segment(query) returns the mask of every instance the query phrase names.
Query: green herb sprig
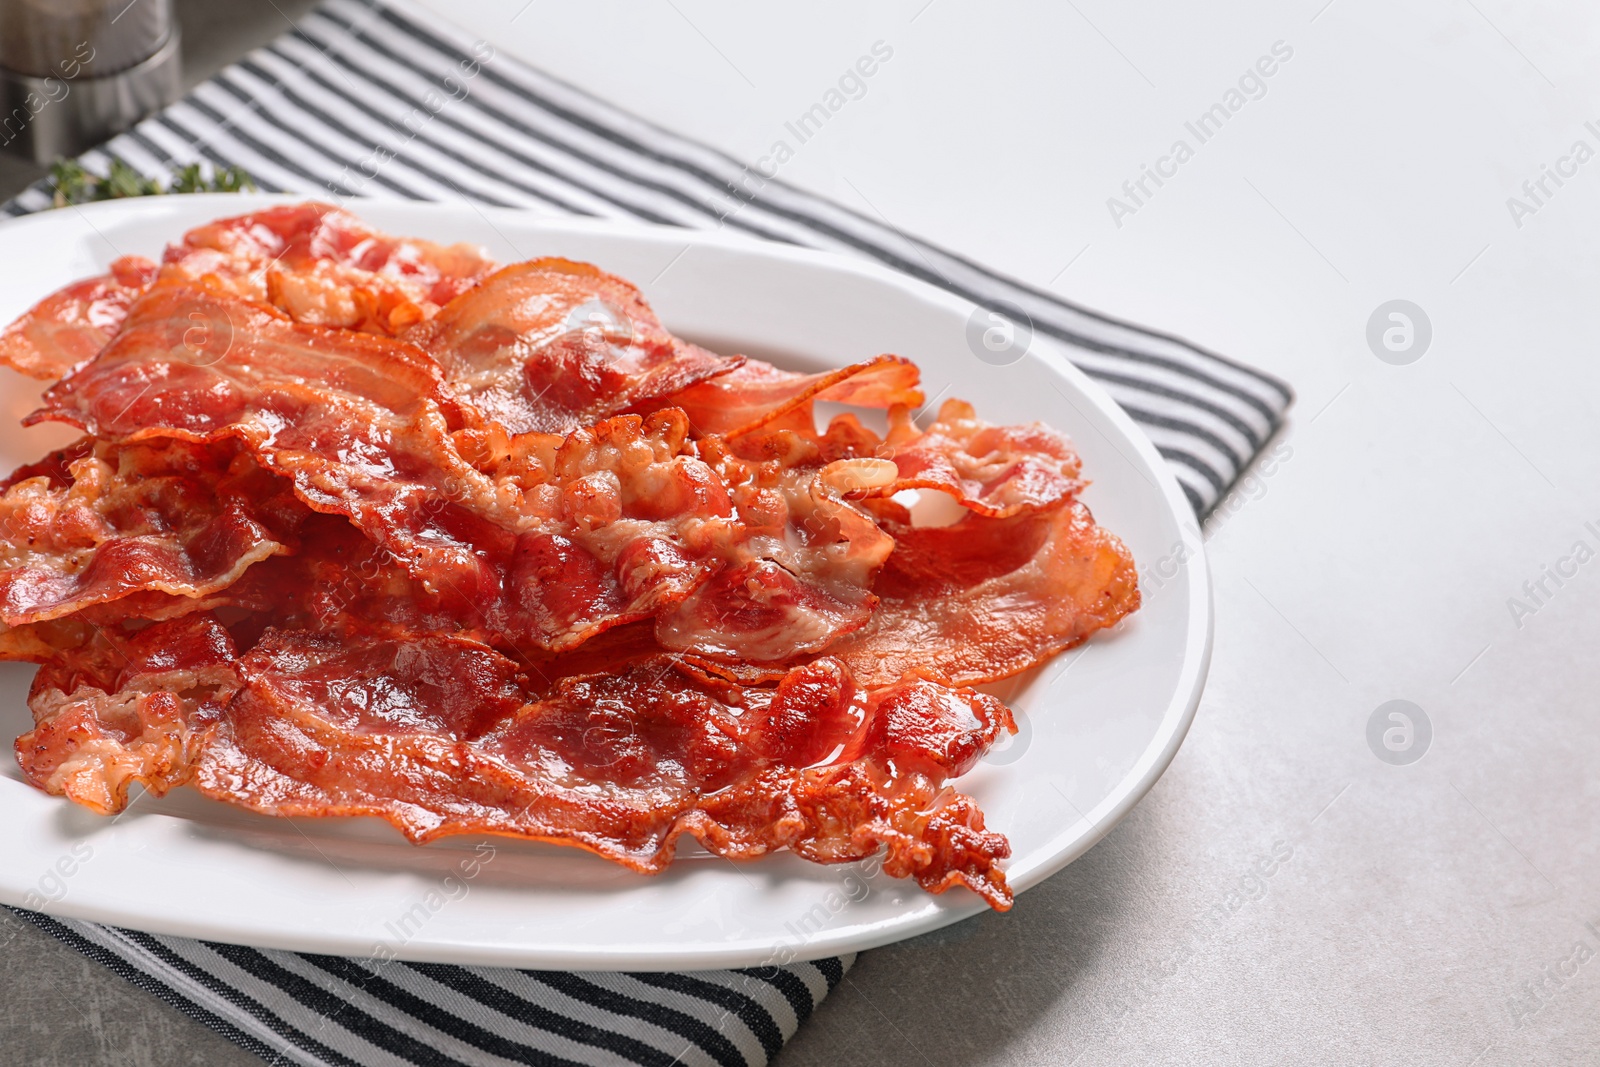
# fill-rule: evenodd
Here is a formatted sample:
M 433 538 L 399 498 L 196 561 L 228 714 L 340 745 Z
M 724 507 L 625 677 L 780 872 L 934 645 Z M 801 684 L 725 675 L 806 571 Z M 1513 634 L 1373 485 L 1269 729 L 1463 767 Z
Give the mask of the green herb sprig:
M 54 188 L 54 203 L 56 207 L 128 197 L 186 193 L 255 191 L 257 187 L 247 172 L 238 167 L 218 168 L 207 178 L 197 163 L 175 168 L 165 187 L 156 179 L 147 178 L 121 160 L 113 160 L 105 177 L 90 172 L 74 160 L 59 160 L 51 166 L 50 181 Z

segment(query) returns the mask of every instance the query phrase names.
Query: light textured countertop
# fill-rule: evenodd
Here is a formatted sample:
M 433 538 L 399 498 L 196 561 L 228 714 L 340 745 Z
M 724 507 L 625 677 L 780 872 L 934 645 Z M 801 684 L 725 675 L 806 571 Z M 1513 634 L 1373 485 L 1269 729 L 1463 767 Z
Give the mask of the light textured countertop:
M 1403 1064 L 1407 1067 L 1600 1062 L 1600 656 L 1600 365 L 1595 308 L 1600 202 L 1600 12 L 1578 3 L 1530 9 L 1498 0 L 1387 4 L 1349 0 L 1214 5 L 912 1 L 753 9 L 728 1 L 570 4 L 520 0 L 464 5 L 427 1 L 491 41 L 609 99 L 754 162 L 878 40 L 894 57 L 781 167 L 781 175 L 1093 307 L 1180 334 L 1290 379 L 1301 395 L 1270 471 L 1258 470 L 1209 530 L 1218 629 L 1212 677 L 1189 740 L 1147 800 L 1087 856 L 998 915 L 866 955 L 781 1057 L 781 1064 Z M 9 917 L 0 923 L 0 1048 L 7 1063 L 230 1064 L 256 1060 Z M 1390 300 L 1412 301 L 1432 327 L 1427 351 L 1404 365 L 1380 360 L 1368 343 L 1368 319 Z M 285 24 L 277 10 L 208 3 L 210 30 L 236 48 Z M 1423 758 L 1403 766 L 1378 758 L 1408 740 L 1386 708 L 1369 746 L 1369 720 L 1390 700 L 1412 701 L 1432 728 Z M 1222 127 L 1201 141 L 1185 124 L 1236 101 Z

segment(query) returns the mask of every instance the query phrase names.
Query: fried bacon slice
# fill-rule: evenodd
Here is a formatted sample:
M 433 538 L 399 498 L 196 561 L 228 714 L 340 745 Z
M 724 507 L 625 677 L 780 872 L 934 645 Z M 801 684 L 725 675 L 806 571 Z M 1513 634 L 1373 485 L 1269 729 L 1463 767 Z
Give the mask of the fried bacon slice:
M 456 394 L 509 434 L 536 432 L 562 435 L 677 392 L 704 380 L 733 371 L 744 362 L 742 357 L 724 358 L 669 335 L 634 286 L 591 265 L 559 258 L 544 258 L 505 267 L 458 297 L 425 322 L 405 332 L 402 337 L 436 357 Z
M 76 282 L 47 297 L 0 333 L 0 363 L 32 377 L 55 381 L 96 355 L 118 331 L 134 302 L 160 278 L 176 282 L 186 281 L 280 309 L 297 321 L 391 335 L 423 321 L 495 269 L 496 264 L 473 246 L 443 246 L 417 239 L 392 237 L 372 229 L 353 215 L 331 205 L 313 202 L 272 208 L 220 220 L 194 229 L 167 249 L 159 265 L 141 257 L 121 257 L 113 263 L 108 274 Z
M 191 230 L 163 256 L 163 276 L 214 285 L 234 295 L 275 306 L 298 322 L 393 335 L 428 318 L 497 267 L 476 247 L 461 244 L 445 246 L 414 238 L 396 238 L 375 230 L 350 213 L 329 204 L 310 202 L 273 208 L 220 220 Z
M 871 587 L 877 604 L 868 623 L 829 646 L 828 653 L 848 665 L 865 686 L 885 685 L 912 671 L 950 685 L 978 685 L 1010 677 L 1038 665 L 1136 611 L 1140 603 L 1136 567 L 1124 544 L 1097 524 L 1081 502 L 999 519 L 973 514 L 949 526 L 915 527 L 907 510 L 891 501 L 878 501 L 882 525 L 894 538 L 895 550 Z M 702 670 L 731 679 L 757 683 L 779 677 L 787 665 L 781 656 L 769 662 L 695 650 L 687 658 Z
M 124 810 L 134 781 L 158 795 L 187 782 L 193 773 L 200 743 L 240 685 L 234 644 L 227 630 L 207 611 L 153 624 L 135 633 L 113 636 L 103 629 L 78 648 L 64 651 L 40 668 L 28 697 L 36 725 L 16 741 L 15 752 L 22 771 L 36 786 L 54 795 L 62 795 L 102 815 Z
M 838 416 L 819 434 L 808 404 L 772 424 L 727 442 L 701 441 L 702 455 L 727 453 L 755 469 L 783 471 L 783 477 L 829 485 L 845 502 L 860 501 L 873 513 L 872 522 L 895 546 L 882 569 L 872 568 L 873 618 L 827 649 L 846 660 L 868 684 L 883 684 L 916 669 L 958 684 L 976 684 L 1016 674 L 1114 624 L 1138 606 L 1137 574 L 1125 546 L 1099 526 L 1076 498 L 1082 486 L 1079 458 L 1064 437 L 1040 425 L 997 427 L 976 419 L 970 404 L 952 399 L 926 430 L 919 430 L 903 405 L 890 409 L 888 438 L 881 439 L 850 413 Z M 756 629 L 753 614 L 733 615 L 721 604 L 694 615 L 689 610 L 717 589 L 708 584 L 657 629 L 662 645 L 694 654 L 710 669 L 743 679 L 771 678 L 805 648 L 786 644 L 805 632 L 793 619 L 773 618 L 769 651 L 762 656 L 715 640 L 720 619 L 735 619 L 747 643 Z M 923 488 L 946 494 L 965 508 L 965 518 L 948 527 L 916 526 L 896 495 Z M 678 628 L 701 635 L 695 646 L 675 642 L 673 630 Z M 818 529 L 818 515 L 802 517 L 801 528 Z
M 746 620 L 758 616 L 769 637 L 775 620 L 805 618 L 809 628 L 792 648 L 812 652 L 865 623 L 873 602 L 867 586 L 893 545 L 868 517 L 810 474 L 762 479 L 738 461 L 720 474 L 698 458 L 679 410 L 609 419 L 564 438 L 544 435 L 491 478 L 466 462 L 456 449 L 438 368 L 424 353 L 402 342 L 297 323 L 266 308 L 186 285 L 161 283 L 139 302 L 118 337 L 96 359 L 47 391 L 44 409 L 29 419 L 62 419 L 98 436 L 241 441 L 264 467 L 287 478 L 310 508 L 344 516 L 408 567 L 418 580 L 515 644 L 551 649 L 571 647 L 614 625 L 663 614 L 716 575 L 721 589 L 696 617 L 714 613 L 749 637 L 739 648 L 753 657 L 771 656 Z M 721 635 L 695 636 L 668 621 L 672 647 L 725 649 Z
M 388 514 L 415 525 L 423 495 L 493 508 L 494 487 L 450 448 L 437 365 L 423 352 L 388 338 L 296 323 L 279 311 L 184 283 L 161 283 L 138 301 L 119 335 L 98 357 L 45 392 L 45 406 L 28 421 L 63 420 L 101 438 L 130 440 L 173 438 L 201 444 L 238 441 L 265 469 L 287 478 L 309 507 L 377 525 Z M 404 547 L 443 582 L 471 582 L 479 569 L 470 546 L 414 536 Z
M 853 412 L 836 416 L 819 433 L 813 412 L 815 397 L 806 397 L 780 416 L 731 436 L 728 447 L 743 459 L 775 459 L 787 466 L 817 466 L 845 458 L 883 460 L 883 470 L 861 466 L 856 470 L 873 472 L 868 480 L 844 488 L 853 499 L 892 497 L 909 490 L 937 490 L 965 508 L 989 517 L 1006 517 L 1025 511 L 1048 509 L 1077 496 L 1087 484 L 1081 477 L 1081 461 L 1067 437 L 1039 423 L 1000 427 L 977 418 L 970 403 L 954 399 L 945 401 L 933 422 L 924 429 L 918 426 L 912 409 L 897 401 L 888 408 L 888 432 L 882 437 L 864 426 Z
M 266 438 L 274 431 L 273 419 L 306 421 L 305 408 L 329 400 L 343 408 L 356 400 L 409 418 L 422 403 L 439 398 L 440 375 L 436 363 L 414 348 L 386 338 L 296 323 L 280 311 L 186 282 L 162 282 L 137 300 L 117 337 L 94 360 L 46 391 L 46 409 L 29 420 L 51 417 L 80 423 L 96 436 L 131 437 L 161 427 L 163 436 L 185 435 L 198 440 L 250 415 L 258 421 L 236 436 Z
M 107 274 L 77 281 L 46 297 L 0 332 L 0 364 L 34 378 L 54 381 L 95 356 L 120 327 L 134 301 L 154 282 L 159 267 L 143 257 L 127 256 L 115 260 Z
M 937 892 L 964 883 L 1001 910 L 1012 900 L 998 864 L 1009 852 L 1003 837 L 986 830 L 976 805 L 946 784 L 974 763 L 1003 730 L 1016 729 L 1006 708 L 992 697 L 916 679 L 865 692 L 839 662 L 824 658 L 790 672 L 774 686 L 750 687 L 708 677 L 660 655 L 609 673 L 563 678 L 545 698 L 522 704 L 516 664 L 473 642 L 429 636 L 403 640 L 333 640 L 313 634 L 271 632 L 241 662 L 245 683 L 202 749 L 194 784 L 205 795 L 272 815 L 374 815 L 390 821 L 416 843 L 461 833 L 496 833 L 580 846 L 640 872 L 655 873 L 669 865 L 680 837 L 687 833 L 718 854 L 746 860 L 784 847 L 825 863 L 861 859 L 887 846 L 885 869 Z
M 1139 607 L 1137 572 L 1131 555 L 1121 541 L 1096 524 L 1086 506 L 1074 503 L 997 520 L 976 513 L 946 527 L 912 527 L 908 514 L 887 501 L 885 525 L 892 531 L 897 548 L 872 587 L 880 600 L 871 623 L 832 649 L 870 686 L 915 669 L 952 685 L 973 685 L 1005 678 L 1037 665 L 1118 622 Z
M 847 501 L 815 472 L 798 474 L 741 462 L 726 454 L 706 453 L 691 442 L 683 413 L 669 408 L 647 419 L 623 415 L 567 437 L 551 461 L 566 525 L 525 535 L 511 586 L 564 592 L 535 602 L 522 593 L 519 603 L 525 612 L 562 612 L 577 620 L 588 603 L 616 603 L 619 609 L 581 634 L 559 614 L 541 625 L 544 633 L 560 624 L 578 639 L 545 644 L 568 648 L 608 627 L 655 616 L 657 635 L 667 647 L 691 652 L 729 648 L 756 660 L 791 654 L 772 643 L 773 626 L 786 626 L 793 647 L 815 652 L 867 621 L 874 601 L 869 590 L 872 577 L 894 546 L 862 508 Z
M 879 461 L 846 459 L 824 466 L 743 460 L 713 438 L 699 443 L 698 453 L 730 488 L 730 502 L 746 533 L 739 562 L 724 568 L 657 620 L 656 636 L 665 648 L 761 663 L 783 662 L 801 654 L 816 654 L 867 623 L 878 598 L 870 591 L 874 576 L 894 551 L 894 543 L 865 508 L 846 499 L 846 494 L 884 472 Z
M 832 371 L 806 374 L 785 371 L 759 360 L 748 360 L 732 372 L 690 386 L 662 399 L 655 406 L 674 406 L 686 411 L 697 434 L 736 437 L 780 421 L 792 424 L 797 412 L 807 419 L 816 400 L 885 409 L 898 405 L 914 407 L 921 403 L 920 372 L 912 361 L 893 355 L 883 355 Z
M 134 595 L 197 597 L 231 586 L 253 563 L 292 550 L 300 509 L 281 481 L 263 471 L 234 446 L 210 448 L 169 440 L 122 445 L 89 440 L 13 477 L 0 496 L 0 617 L 11 628 L 58 618 Z
M 454 612 L 409 573 L 399 561 L 340 518 L 306 512 L 297 532 L 297 549 L 290 554 L 275 555 L 251 567 L 232 585 L 205 596 L 144 601 L 132 598 L 80 613 L 78 617 L 105 628 L 120 627 L 132 618 L 161 619 L 208 610 L 226 616 L 239 647 L 249 648 L 267 628 L 306 630 L 324 633 L 401 634 L 429 633 L 450 634 L 484 642 L 496 641 L 499 636 Z
M 931 489 L 946 494 L 971 511 L 995 518 L 1049 508 L 1077 495 L 1083 487 L 1080 458 L 1064 435 L 1038 423 L 1021 426 L 997 426 L 978 420 L 970 403 L 953 399 L 944 402 L 933 425 L 919 431 L 906 407 L 891 409 L 889 430 L 880 453 L 891 459 L 897 469 L 895 481 L 871 493 L 887 497 L 910 489 Z

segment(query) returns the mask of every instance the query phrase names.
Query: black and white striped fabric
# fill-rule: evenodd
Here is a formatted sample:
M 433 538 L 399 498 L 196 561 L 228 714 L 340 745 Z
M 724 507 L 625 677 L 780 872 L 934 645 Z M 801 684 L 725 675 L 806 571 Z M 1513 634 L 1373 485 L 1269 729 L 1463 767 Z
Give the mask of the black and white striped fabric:
M 150 934 L 11 909 L 49 933 L 270 1063 L 328 1067 L 466 1067 L 616 1065 L 731 1067 L 767 1064 L 853 964 L 854 955 L 786 966 L 696 973 L 564 973 L 358 959 L 260 949 Z
M 1184 341 L 1100 316 L 912 237 L 890 225 L 768 178 L 714 149 L 683 139 L 584 94 L 429 18 L 405 0 L 327 0 L 295 30 L 221 72 L 168 109 L 81 158 L 86 168 L 101 174 L 117 159 L 154 178 L 183 163 L 244 167 L 263 189 L 339 198 L 374 194 L 549 210 L 702 228 L 727 228 L 770 239 L 864 256 L 1003 312 L 1068 345 L 1077 365 L 1106 387 L 1153 439 L 1201 517 L 1211 511 L 1279 426 L 1293 396 L 1286 384 Z M 254 949 L 147 934 L 19 911 L 32 922 L 271 1063 L 314 1065 L 491 1064 L 766 1064 L 849 968 L 853 956 L 775 968 L 684 974 L 572 974 L 373 961 Z M 11 216 L 50 207 L 53 190 L 41 182 L 2 208 Z
M 892 225 L 771 179 L 719 151 L 671 134 L 582 93 L 431 19 L 402 0 L 328 0 L 290 33 L 216 75 L 171 108 L 83 157 L 86 167 L 101 173 L 114 157 L 154 177 L 191 162 L 244 166 L 263 189 L 345 197 L 372 194 L 547 209 L 700 228 L 726 228 L 765 238 L 866 256 L 991 308 L 1026 315 L 1035 330 L 1068 344 L 1073 360 L 1111 393 L 1154 440 L 1200 516 L 1208 514 L 1278 427 L 1293 395 L 1284 382 L 1173 337 L 1109 319 L 902 233 Z M 49 206 L 51 191 L 42 183 L 5 206 L 13 215 Z

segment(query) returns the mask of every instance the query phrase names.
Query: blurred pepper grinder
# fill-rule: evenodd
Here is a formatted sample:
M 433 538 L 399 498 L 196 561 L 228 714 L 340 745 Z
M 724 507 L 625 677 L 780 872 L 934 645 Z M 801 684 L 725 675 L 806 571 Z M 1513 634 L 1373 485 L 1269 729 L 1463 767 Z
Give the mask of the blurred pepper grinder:
M 181 88 L 178 32 L 167 0 L 0 0 L 0 149 L 41 163 L 78 154 L 120 132 L 177 97 Z

